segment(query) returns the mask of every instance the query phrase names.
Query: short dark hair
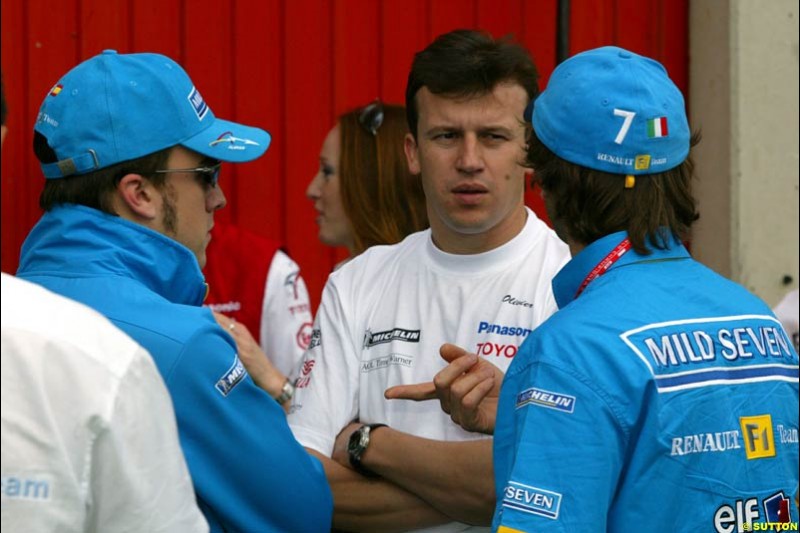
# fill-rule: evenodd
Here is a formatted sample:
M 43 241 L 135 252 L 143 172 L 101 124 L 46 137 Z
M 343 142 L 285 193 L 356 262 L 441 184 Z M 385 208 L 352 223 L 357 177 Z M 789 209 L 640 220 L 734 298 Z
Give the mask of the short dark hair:
M 666 248 L 674 237 L 685 241 L 691 226 L 699 217 L 691 185 L 695 165 L 690 156 L 675 168 L 660 173 L 635 176 L 635 186 L 625 189 L 625 176 L 595 170 L 571 163 L 557 156 L 545 146 L 531 129 L 529 134 L 528 163 L 534 170 L 534 181 L 540 185 L 547 196 L 547 204 L 553 208 L 550 214 L 553 224 L 566 232 L 569 239 L 586 245 L 614 232 L 627 231 L 633 249 L 644 256 L 651 253 L 648 245 L 660 249 Z M 700 133 L 691 136 L 690 146 L 695 146 L 700 140 Z
M 77 204 L 93 208 L 112 215 L 117 215 L 113 207 L 112 196 L 120 179 L 130 173 L 139 174 L 146 177 L 156 188 L 162 189 L 165 185 L 167 174 L 156 174 L 155 171 L 164 168 L 172 148 L 169 148 L 138 158 L 113 165 L 90 173 L 55 179 L 46 179 L 44 188 L 40 196 L 39 205 L 45 212 L 61 204 Z M 34 131 L 33 149 L 37 159 L 44 164 L 57 162 L 58 158 L 43 135 Z
M 517 83 L 526 90 L 530 101 L 538 95 L 538 72 L 527 50 L 507 37 L 495 39 L 487 33 L 473 30 L 456 30 L 439 36 L 427 47 L 415 55 L 409 75 L 406 90 L 406 114 L 410 133 L 416 138 L 419 115 L 415 98 L 418 91 L 425 86 L 432 94 L 459 97 L 465 97 L 482 95 L 491 92 L 500 82 L 509 81 Z

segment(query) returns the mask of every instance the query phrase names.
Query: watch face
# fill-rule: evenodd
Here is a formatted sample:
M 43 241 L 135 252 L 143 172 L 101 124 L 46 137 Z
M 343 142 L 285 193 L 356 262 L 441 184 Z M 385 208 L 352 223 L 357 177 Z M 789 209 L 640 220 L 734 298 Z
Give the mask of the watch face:
M 363 426 L 352 433 L 348 442 L 348 452 L 352 455 L 360 455 L 363 451 L 368 441 L 368 437 L 365 430 L 368 426 Z

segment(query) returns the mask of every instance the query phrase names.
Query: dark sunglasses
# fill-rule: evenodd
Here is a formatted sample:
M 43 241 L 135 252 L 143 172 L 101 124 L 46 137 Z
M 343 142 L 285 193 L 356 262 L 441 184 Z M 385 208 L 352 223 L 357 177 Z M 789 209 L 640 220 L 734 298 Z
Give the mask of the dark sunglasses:
M 377 136 L 377 132 L 384 120 L 384 110 L 383 105 L 379 98 L 362 109 L 359 114 L 358 119 L 359 124 L 374 136 Z
M 200 167 L 188 169 L 171 169 L 157 170 L 153 172 L 159 174 L 172 173 L 192 173 L 199 174 L 205 184 L 212 188 L 217 186 L 222 162 L 220 162 L 208 167 Z

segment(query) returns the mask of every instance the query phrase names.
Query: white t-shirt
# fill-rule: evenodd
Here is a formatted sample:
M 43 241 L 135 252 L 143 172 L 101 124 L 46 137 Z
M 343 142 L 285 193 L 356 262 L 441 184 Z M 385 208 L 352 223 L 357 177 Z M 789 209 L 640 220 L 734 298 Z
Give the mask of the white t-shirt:
M 183 532 L 208 531 L 207 523 L 197 507 L 189 474 L 180 448 L 171 400 L 164 384 L 149 354 L 95 311 L 36 285 L 2 274 L 2 530 L 6 531 L 46 531 Z
M 449 441 L 473 440 L 484 436 L 461 429 L 441 409 L 438 402 L 418 402 L 384 399 L 384 391 L 391 386 L 429 381 L 447 364 L 439 357 L 439 346 L 448 341 L 483 356 L 504 371 L 531 330 L 548 318 L 556 309 L 550 281 L 569 257 L 569 249 L 530 209 L 526 225 L 514 239 L 496 249 L 476 255 L 455 255 L 442 252 L 432 242 L 430 230 L 414 233 L 395 246 L 373 246 L 329 276 L 318 311 L 310 346 L 301 368 L 289 423 L 299 442 L 330 457 L 338 432 L 354 418 L 366 423 L 385 423 L 393 428 L 420 437 Z

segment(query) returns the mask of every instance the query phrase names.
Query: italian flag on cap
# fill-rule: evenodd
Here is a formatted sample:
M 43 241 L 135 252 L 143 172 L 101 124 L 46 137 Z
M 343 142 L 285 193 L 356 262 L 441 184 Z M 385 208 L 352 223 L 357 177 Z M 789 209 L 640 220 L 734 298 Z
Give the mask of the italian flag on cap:
M 667 117 L 658 117 L 647 121 L 647 129 L 649 138 L 656 138 L 669 136 L 668 135 Z

